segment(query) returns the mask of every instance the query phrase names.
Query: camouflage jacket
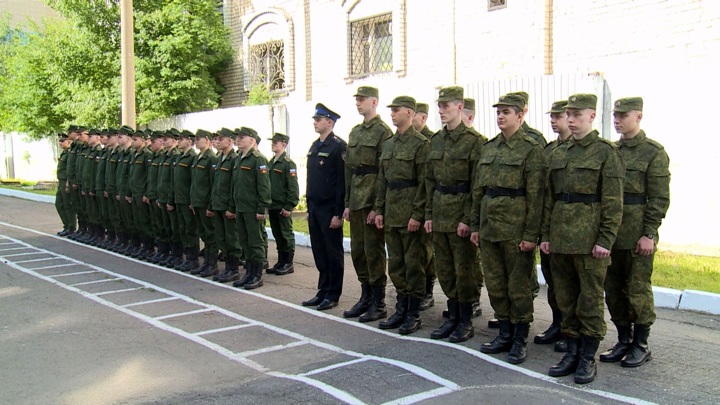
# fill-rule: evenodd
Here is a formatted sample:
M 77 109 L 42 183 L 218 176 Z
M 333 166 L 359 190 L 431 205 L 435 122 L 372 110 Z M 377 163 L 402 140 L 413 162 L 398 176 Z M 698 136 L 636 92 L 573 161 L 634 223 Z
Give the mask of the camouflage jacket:
M 378 114 L 369 121 L 355 126 L 350 132 L 344 168 L 345 178 L 345 207 L 354 210 L 370 207 L 374 204 L 375 200 L 376 181 L 379 170 L 379 160 L 383 143 L 393 135 L 391 130 L 382 120 Z
M 523 122 L 521 127 L 528 136 L 540 144 L 541 147 L 544 147 L 548 144 L 542 133 L 536 129 L 529 126 L 527 122 Z

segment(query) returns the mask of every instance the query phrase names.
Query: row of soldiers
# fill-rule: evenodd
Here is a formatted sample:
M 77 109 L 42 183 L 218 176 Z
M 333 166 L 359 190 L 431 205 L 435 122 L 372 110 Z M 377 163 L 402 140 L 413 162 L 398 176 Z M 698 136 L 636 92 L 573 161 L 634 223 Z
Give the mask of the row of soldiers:
M 291 214 L 299 199 L 296 166 L 285 151 L 290 137 L 277 132 L 271 139 L 274 156 L 269 162 L 257 149 L 260 138 L 255 130 L 245 127 L 234 130 L 223 128 L 214 133 L 201 129 L 193 132 L 171 128 L 165 131 L 137 130 L 124 126 L 118 129 L 95 130 L 72 125 L 66 134 L 60 134 L 61 155 L 58 160 L 58 190 L 55 204 L 64 226 L 59 235 L 147 261 L 222 282 L 233 282 L 233 286 L 253 289 L 263 285 L 262 271 L 282 275 L 292 273 L 295 248 Z M 277 242 L 278 262 L 270 269 L 267 262 L 266 214 Z M 217 265 L 221 254 L 226 268 L 221 273 Z M 204 245 L 203 265 L 199 262 L 201 238 Z M 247 270 L 241 278 L 239 270 L 241 263 Z
M 493 354 L 508 352 L 507 361 L 516 364 L 526 361 L 529 326 L 533 319 L 533 300 L 538 291 L 534 252 L 540 247 L 541 267 L 548 284 L 548 300 L 553 313 L 553 324 L 534 339 L 537 344 L 554 343 L 556 351 L 566 352 L 560 363 L 548 370 L 553 377 L 574 374 L 575 383 L 588 383 L 596 378 L 595 354 L 606 333 L 603 296 L 618 330 L 618 344 L 600 355 L 600 361 L 619 362 L 625 367 L 638 367 L 652 358 L 646 341 L 655 318 L 650 276 L 658 229 L 669 206 L 669 160 L 661 144 L 648 138 L 640 128 L 643 103 L 639 96 L 615 101 L 613 122 L 622 139 L 614 143 L 604 139 L 592 128 L 596 113 L 597 96 L 579 93 L 554 104 L 549 112 L 557 139 L 547 145 L 541 133 L 529 127 L 524 118 L 528 110 L 528 94 L 520 91 L 502 96 L 494 106 L 500 133 L 490 141 L 473 129 L 474 100 L 465 98 L 462 87 L 441 88 L 437 102 L 443 128 L 434 134 L 426 129 L 427 107 L 408 96 L 396 97 L 389 106 L 395 132 L 377 115 L 378 89 L 363 85 L 355 95 L 356 106 L 364 121 L 350 132 L 344 168 L 345 210 L 342 217 L 350 222 L 352 259 L 362 290 L 360 301 L 342 315 L 368 322 L 388 317 L 385 303 L 386 269 L 397 291 L 396 312 L 378 326 L 387 329 L 399 328 L 401 334 L 414 333 L 421 325 L 419 313 L 436 276 L 448 300 L 445 322 L 429 336 L 461 343 L 474 335 L 472 320 L 484 281 L 499 329 L 497 337 L 481 346 L 481 352 Z M 323 302 L 318 310 L 334 306 Z M 337 121 L 338 114 L 327 115 Z

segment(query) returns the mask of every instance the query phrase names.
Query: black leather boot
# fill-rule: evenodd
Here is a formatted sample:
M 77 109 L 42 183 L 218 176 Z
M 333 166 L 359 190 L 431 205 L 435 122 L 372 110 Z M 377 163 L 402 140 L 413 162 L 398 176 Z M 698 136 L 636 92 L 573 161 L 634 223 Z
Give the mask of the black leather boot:
M 642 365 L 646 362 L 652 360 L 652 355 L 648 345 L 648 339 L 651 327 L 635 324 L 634 331 L 634 337 L 631 350 L 627 354 L 621 361 L 621 367 L 638 367 Z
M 255 289 L 261 287 L 264 283 L 262 277 L 262 271 L 263 263 L 254 260 L 246 262 L 252 269 L 252 277 L 244 284 L 243 288 L 247 290 Z
M 186 260 L 176 269 L 183 272 L 189 272 L 199 267 L 200 265 L 198 257 L 199 249 L 198 247 L 193 247 L 186 249 Z
M 152 255 L 147 259 L 150 263 L 154 263 L 156 264 L 164 260 L 165 256 L 167 252 L 167 245 L 165 242 L 159 241 L 157 244 L 158 247 L 156 253 Z
M 251 261 L 246 259 L 245 264 L 245 274 L 238 280 L 233 283 L 233 287 L 244 287 L 245 284 L 251 280 L 253 275 L 251 269 Z
M 420 307 L 421 299 L 413 297 L 408 297 L 408 308 L 405 320 L 399 328 L 399 333 L 402 335 L 407 335 L 413 333 L 421 328 L 422 323 L 420 316 Z
M 359 317 L 359 321 L 364 323 L 369 322 L 376 321 L 383 318 L 387 318 L 387 311 L 385 301 L 385 286 L 381 285 L 372 286 L 372 302 L 368 310 Z
M 173 269 L 181 265 L 184 261 L 184 249 L 180 243 L 173 244 L 173 251 L 171 259 L 167 263 L 167 267 L 173 268 Z
M 577 368 L 579 360 L 578 349 L 579 342 L 578 338 L 566 336 L 565 339 L 567 343 L 567 351 L 559 363 L 549 369 L 549 376 L 558 377 L 566 376 L 575 372 Z
M 215 275 L 219 273 L 218 264 L 218 252 L 208 253 L 207 250 L 205 255 L 204 260 L 205 265 L 203 270 L 201 272 L 195 273 L 201 277 L 210 277 Z
M 372 289 L 370 285 L 363 283 L 361 286 L 361 296 L 358 302 L 350 309 L 343 312 L 343 318 L 351 318 L 358 317 L 368 310 L 371 304 L 372 298 Z
M 632 325 L 624 326 L 616 325 L 618 333 L 618 342 L 610 349 L 600 354 L 599 359 L 602 362 L 617 362 L 622 360 L 632 347 L 633 338 L 632 337 Z
M 226 257 L 225 266 L 223 272 L 218 275 L 213 277 L 213 280 L 222 283 L 239 280 L 240 276 L 238 266 L 238 259 L 233 257 Z
M 597 352 L 600 340 L 596 338 L 585 336 L 581 337 L 582 347 L 580 351 L 578 367 L 575 372 L 575 383 L 580 384 L 584 384 L 589 383 L 595 380 L 597 373 L 597 366 L 595 358 L 596 352 Z
M 393 329 L 397 328 L 401 326 L 405 320 L 408 307 L 408 296 L 398 293 L 397 295 L 396 312 L 387 319 L 379 323 L 379 329 Z
M 155 255 L 155 242 L 153 238 L 144 238 L 143 249 L 137 258 L 140 260 L 147 261 L 149 257 Z
M 515 364 L 520 364 L 524 362 L 527 356 L 527 347 L 529 331 L 529 323 L 519 323 L 515 325 L 515 333 L 513 339 L 512 346 L 508 355 L 508 362 Z
M 125 233 L 123 232 L 118 232 L 117 239 L 115 243 L 110 246 L 109 245 L 109 250 L 116 253 L 120 251 L 125 245 L 127 241 L 127 237 Z
M 266 270 L 267 275 L 268 274 L 276 274 L 276 271 L 283 266 L 284 253 L 279 251 L 278 252 L 278 260 L 276 264 Z
M 508 351 L 512 348 L 514 333 L 514 325 L 508 320 L 499 320 L 499 334 L 490 342 L 485 343 L 480 346 L 480 351 L 487 354 L 495 354 Z
M 457 327 L 459 323 L 459 311 L 458 302 L 452 298 L 447 301 L 448 308 L 447 313 L 447 318 L 439 328 L 431 332 L 430 338 L 435 339 L 443 339 L 449 337 L 454 331 Z
M 555 342 L 561 340 L 563 336 L 561 330 L 561 314 L 559 310 L 553 309 L 552 311 L 553 315 L 553 319 L 552 323 L 547 330 L 539 334 L 534 337 L 534 344 L 550 344 Z
M 420 304 L 420 310 L 423 311 L 435 305 L 433 290 L 435 281 L 432 277 L 426 277 L 426 284 L 425 295 Z
M 449 337 L 447 341 L 454 343 L 460 343 L 468 340 L 474 336 L 474 328 L 472 323 L 473 311 L 473 303 L 459 303 L 459 309 L 460 321 L 457 327 Z
M 203 264 L 192 270 L 189 274 L 195 275 L 199 275 L 206 271 L 207 268 L 211 266 L 213 262 L 213 258 L 216 258 L 217 253 L 209 251 L 207 248 L 203 257 Z
M 276 269 L 275 274 L 278 275 L 284 275 L 289 274 L 294 272 L 294 263 L 293 265 L 294 257 L 294 251 L 284 253 L 283 264 L 280 268 Z

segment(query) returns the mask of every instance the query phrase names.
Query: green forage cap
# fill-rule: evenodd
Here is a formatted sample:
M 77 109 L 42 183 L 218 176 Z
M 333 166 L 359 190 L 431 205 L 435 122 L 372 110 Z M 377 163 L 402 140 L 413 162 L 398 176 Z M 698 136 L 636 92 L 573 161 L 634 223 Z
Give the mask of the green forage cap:
M 198 129 L 196 132 L 196 137 L 199 138 L 206 138 L 211 139 L 213 136 L 214 135 L 210 132 L 202 129 Z
M 178 139 L 180 136 L 180 131 L 174 128 L 171 128 L 165 131 L 165 137 L 172 137 L 170 138 Z
M 416 113 L 423 113 L 428 114 L 429 110 L 429 105 L 425 103 L 417 103 L 416 106 Z
M 595 110 L 597 103 L 597 96 L 593 94 L 585 94 L 584 93 L 571 95 L 568 99 L 568 103 L 566 107 L 568 109 L 591 109 Z
M 69 139 L 67 135 L 68 134 L 62 133 L 58 133 L 57 135 L 59 139 L 60 142 L 65 141 L 63 140 Z
M 405 107 L 415 111 L 417 107 L 416 102 L 414 98 L 409 96 L 399 96 L 393 99 L 392 103 L 386 107 Z
M 622 98 L 615 101 L 614 107 L 614 111 L 619 112 L 627 112 L 635 110 L 638 111 L 642 111 L 643 107 L 643 99 L 640 97 L 630 97 L 628 98 Z
M 356 96 L 365 97 L 373 97 L 378 98 L 379 96 L 379 91 L 377 88 L 368 86 L 362 86 L 360 87 L 359 87 L 355 95 L 353 96 L 358 97 Z
M 125 125 L 118 129 L 118 133 L 122 135 L 132 135 L 135 131 L 130 127 Z
M 458 86 L 453 86 L 449 87 L 442 88 L 439 92 L 439 96 L 437 100 L 439 102 L 445 102 L 457 100 L 464 100 L 464 91 L 462 87 Z
M 566 100 L 560 100 L 562 101 L 557 101 L 553 103 L 551 109 L 547 112 L 548 114 L 553 113 L 561 113 L 565 112 L 568 101 Z
M 281 133 L 279 133 L 275 132 L 272 138 L 269 138 L 269 140 L 274 141 L 279 141 L 287 143 L 285 144 L 289 143 L 289 136 Z
M 526 92 L 522 91 L 518 91 L 518 92 L 507 93 L 510 94 L 511 94 L 519 96 L 524 102 L 524 104 L 522 108 L 524 108 L 524 105 L 527 105 L 529 101 L 529 94 Z
M 237 136 L 248 136 L 253 137 L 256 141 L 258 143 L 260 142 L 260 138 L 258 134 L 254 129 L 246 127 L 241 127 L 237 132 Z
M 471 98 L 464 98 L 463 103 L 464 105 L 464 109 L 473 110 L 474 112 L 475 108 L 475 99 Z
M 186 130 L 182 130 L 179 134 L 178 137 L 181 138 L 188 138 L 193 139 L 195 138 L 195 134 L 190 131 Z
M 96 135 L 100 135 L 100 131 L 94 128 L 93 128 L 88 131 L 88 135 L 91 136 Z
M 135 132 L 132 136 L 132 137 L 136 137 L 144 139 L 148 139 L 148 135 L 149 135 L 145 130 L 139 129 L 135 131 Z
M 217 131 L 217 134 L 222 137 L 226 137 L 233 138 L 236 136 L 236 132 L 227 128 L 224 128 L 224 127 Z
M 76 132 L 81 133 L 87 131 L 88 129 L 87 127 L 83 126 L 77 126 L 75 133 Z
M 510 93 L 500 97 L 497 103 L 493 105 L 493 107 L 504 106 L 514 106 L 520 109 L 524 109 L 525 103 L 524 99 L 516 93 Z
M 76 125 L 69 125 L 67 132 L 69 133 L 74 132 L 76 132 L 78 130 L 78 126 Z
M 162 131 L 153 131 L 147 130 L 150 131 L 150 139 L 154 140 L 157 139 L 161 139 L 164 137 L 165 133 Z

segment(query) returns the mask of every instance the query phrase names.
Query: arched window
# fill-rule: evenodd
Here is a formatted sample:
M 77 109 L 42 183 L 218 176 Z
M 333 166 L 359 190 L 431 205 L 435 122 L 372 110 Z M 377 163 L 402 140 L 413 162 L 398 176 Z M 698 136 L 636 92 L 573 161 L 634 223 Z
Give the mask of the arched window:
M 269 91 L 290 91 L 294 89 L 295 82 L 294 55 L 294 27 L 291 16 L 279 8 L 271 7 L 243 17 L 243 44 L 245 79 L 245 88 L 248 89 L 259 84 L 265 85 Z

